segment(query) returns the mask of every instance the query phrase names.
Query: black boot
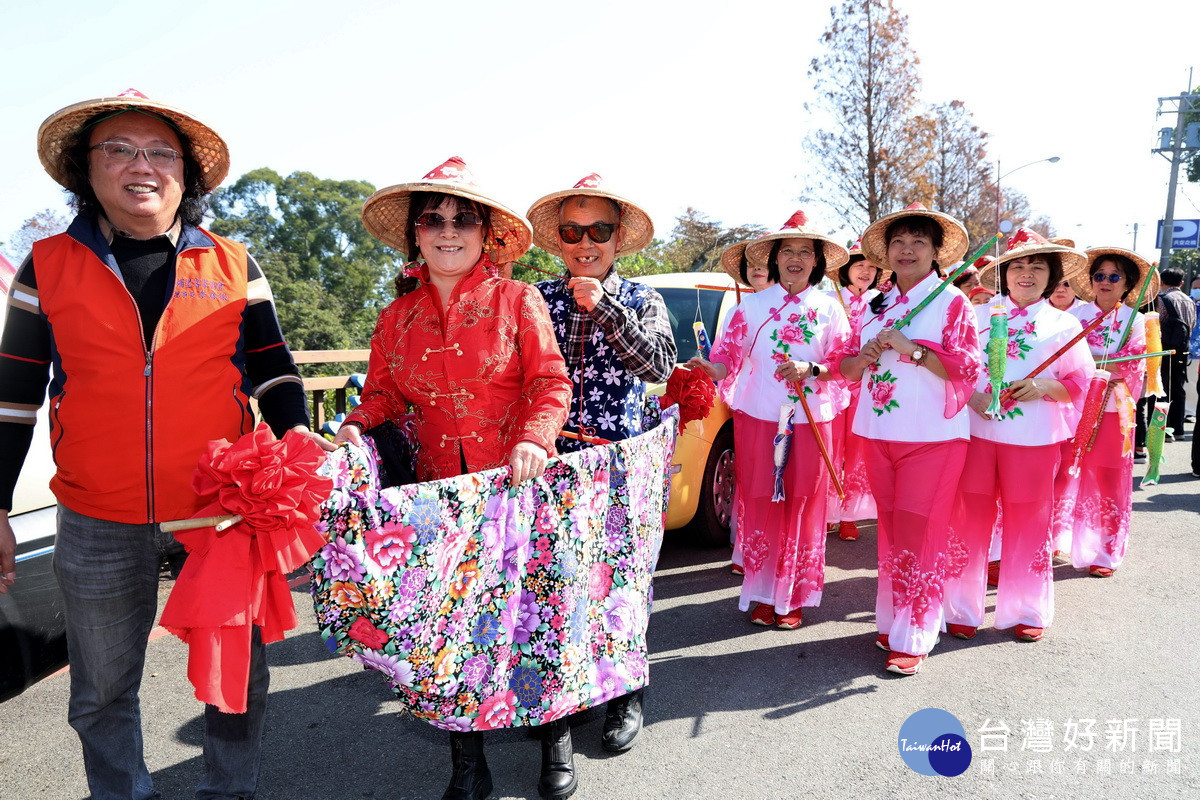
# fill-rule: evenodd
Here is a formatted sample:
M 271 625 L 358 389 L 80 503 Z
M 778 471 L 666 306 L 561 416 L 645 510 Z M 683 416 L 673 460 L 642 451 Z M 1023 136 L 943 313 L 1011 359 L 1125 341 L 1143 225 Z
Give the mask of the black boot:
M 492 793 L 493 784 L 484 753 L 483 734 L 478 732 L 469 733 L 451 733 L 452 774 L 450 782 L 441 800 L 484 800 Z
M 639 689 L 622 697 L 607 702 L 606 715 L 602 733 L 602 745 L 605 751 L 620 753 L 629 750 L 640 732 L 643 724 L 643 690 Z
M 575 792 L 577 785 L 573 761 L 573 750 L 570 726 L 567 719 L 560 719 L 542 726 L 542 755 L 541 774 L 538 788 L 540 796 L 546 800 L 565 800 Z

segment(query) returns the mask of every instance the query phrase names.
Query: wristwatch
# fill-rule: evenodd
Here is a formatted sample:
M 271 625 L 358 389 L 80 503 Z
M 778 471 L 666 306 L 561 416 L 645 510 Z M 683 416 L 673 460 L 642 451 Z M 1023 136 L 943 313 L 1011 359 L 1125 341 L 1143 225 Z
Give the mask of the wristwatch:
M 921 346 L 917 346 L 912 352 L 909 357 L 910 361 L 914 364 L 920 366 L 922 365 L 927 355 L 927 351 L 925 347 Z
M 818 364 L 814 362 L 809 362 L 810 368 L 810 373 L 811 377 L 816 378 L 820 376 L 825 370 Z

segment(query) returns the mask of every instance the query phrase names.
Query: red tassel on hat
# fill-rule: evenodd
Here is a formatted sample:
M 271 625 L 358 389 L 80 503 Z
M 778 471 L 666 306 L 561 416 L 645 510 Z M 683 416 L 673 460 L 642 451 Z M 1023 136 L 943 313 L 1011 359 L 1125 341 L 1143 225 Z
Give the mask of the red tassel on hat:
M 146 95 L 137 90 L 132 88 L 128 88 L 116 96 L 121 97 L 135 97 L 143 99 L 149 99 Z
M 471 172 L 461 157 L 455 156 L 450 158 L 424 176 L 424 179 L 465 180 L 474 183 Z
M 592 188 L 590 189 L 600 188 L 600 186 L 603 181 L 602 177 L 596 173 L 591 173 L 578 181 L 573 188 Z
M 803 228 L 807 223 L 807 216 L 803 210 L 798 210 L 781 226 L 785 229 L 792 228 Z

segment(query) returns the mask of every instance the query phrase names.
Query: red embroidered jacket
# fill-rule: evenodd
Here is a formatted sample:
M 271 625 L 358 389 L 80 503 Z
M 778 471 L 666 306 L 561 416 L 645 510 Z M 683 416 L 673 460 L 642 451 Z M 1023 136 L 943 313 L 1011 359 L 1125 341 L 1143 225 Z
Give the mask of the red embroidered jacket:
M 535 442 L 554 456 L 554 442 L 567 416 L 571 386 L 543 299 L 533 285 L 488 276 L 479 264 L 454 288 L 444 320 L 435 293 L 424 268 L 419 289 L 396 300 L 382 311 L 372 337 L 371 354 L 362 402 L 345 420 L 368 428 L 407 413 L 407 404 L 413 404 L 418 420 L 419 452 L 416 471 L 420 480 L 434 480 L 461 474 L 460 447 L 469 472 L 506 465 L 512 448 L 521 441 Z

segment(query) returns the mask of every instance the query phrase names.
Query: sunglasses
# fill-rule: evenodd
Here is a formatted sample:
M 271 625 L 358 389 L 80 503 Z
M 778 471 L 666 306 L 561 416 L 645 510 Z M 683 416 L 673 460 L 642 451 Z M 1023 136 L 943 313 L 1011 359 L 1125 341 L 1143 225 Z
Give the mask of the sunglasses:
M 1107 274 L 1095 273 L 1091 275 L 1092 282 L 1101 283 L 1107 281 L 1113 284 L 1120 282 L 1125 277 L 1120 274 Z
M 437 213 L 431 212 L 426 212 L 417 217 L 415 224 L 420 227 L 441 230 L 447 221 L 449 221 L 454 229 L 460 231 L 479 226 L 483 223 L 482 217 L 472 212 L 460 212 L 449 220 Z
M 558 234 L 563 242 L 569 244 L 576 244 L 582 241 L 585 231 L 593 242 L 598 244 L 608 242 L 617 228 L 616 224 L 597 222 L 586 226 L 574 224 L 564 224 L 558 226 Z

